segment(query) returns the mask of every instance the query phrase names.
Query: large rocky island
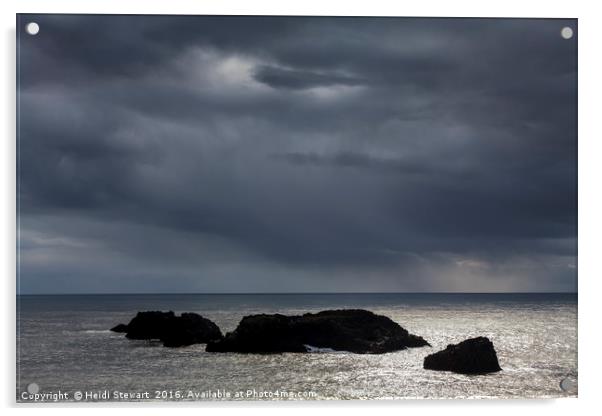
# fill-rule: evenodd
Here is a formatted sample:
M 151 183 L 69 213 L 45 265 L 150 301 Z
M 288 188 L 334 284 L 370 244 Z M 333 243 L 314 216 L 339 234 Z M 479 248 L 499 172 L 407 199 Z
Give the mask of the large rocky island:
M 293 352 L 307 352 L 317 349 L 328 349 L 363 354 L 374 354 L 385 353 L 413 347 L 420 347 L 430 345 L 422 337 L 412 334 L 387 317 L 375 314 L 369 311 L 356 309 L 357 310 L 329 310 L 316 313 L 309 313 L 299 316 L 288 316 L 277 314 L 263 314 L 247 316 L 242 319 L 237 328 L 223 338 L 207 343 L 206 351 L 211 352 L 270 353 Z

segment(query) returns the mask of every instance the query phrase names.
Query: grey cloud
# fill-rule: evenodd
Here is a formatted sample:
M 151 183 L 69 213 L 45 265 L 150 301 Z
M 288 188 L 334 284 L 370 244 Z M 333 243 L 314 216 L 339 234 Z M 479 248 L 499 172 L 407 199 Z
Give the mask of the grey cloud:
M 365 168 L 371 170 L 386 172 L 393 172 L 409 174 L 419 174 L 428 171 L 429 167 L 415 162 L 407 162 L 402 159 L 396 159 L 372 156 L 359 153 L 347 152 L 342 152 L 331 155 L 321 155 L 314 153 L 296 153 L 276 154 L 272 156 L 276 159 L 284 160 L 293 164 L 332 167 L 344 167 Z
M 361 85 L 363 81 L 353 77 L 335 74 L 325 74 L 308 71 L 302 71 L 286 69 L 268 66 L 263 66 L 259 68 L 255 74 L 255 78 L 259 81 L 275 88 L 302 89 L 323 86 L 334 86 L 338 85 L 353 86 Z

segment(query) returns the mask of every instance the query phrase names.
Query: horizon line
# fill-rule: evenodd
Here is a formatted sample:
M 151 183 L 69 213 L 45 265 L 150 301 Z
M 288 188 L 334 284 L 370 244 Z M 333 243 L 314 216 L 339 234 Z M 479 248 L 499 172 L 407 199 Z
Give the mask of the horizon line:
M 109 292 L 89 293 L 91 292 L 79 293 L 17 293 L 16 296 L 116 296 L 139 295 L 334 295 L 393 294 L 419 294 L 423 295 L 434 294 L 456 294 L 463 295 L 472 294 L 476 295 L 491 294 L 571 294 L 577 295 L 579 291 L 520 291 L 498 292 L 447 292 L 436 292 Z

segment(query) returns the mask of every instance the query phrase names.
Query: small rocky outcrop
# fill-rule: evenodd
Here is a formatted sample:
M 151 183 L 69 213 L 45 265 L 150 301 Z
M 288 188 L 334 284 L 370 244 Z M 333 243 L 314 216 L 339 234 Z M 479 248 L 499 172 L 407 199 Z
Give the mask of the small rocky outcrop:
M 444 371 L 450 371 L 465 374 L 482 374 L 501 371 L 496 353 L 492 342 L 487 337 L 478 337 L 463 341 L 458 344 L 449 344 L 446 349 L 427 356 L 424 360 L 424 369 Z
M 208 319 L 194 313 L 182 313 L 181 316 L 177 316 L 172 312 L 151 311 L 147 312 L 138 312 L 136 316 L 126 325 L 120 324 L 110 329 L 115 332 L 125 332 L 128 339 L 147 340 L 159 340 L 167 347 L 178 347 L 220 340 L 223 336 L 218 326 Z
M 317 349 L 328 349 L 363 354 L 371 353 L 376 354 L 430 345 L 423 338 L 412 334 L 387 317 L 364 310 L 329 310 L 313 314 L 309 313 L 299 316 L 287 316 L 279 314 L 263 314 L 244 317 L 234 331 L 227 334 L 223 339 L 208 343 L 206 348 L 208 352 L 272 353 L 293 352 L 306 352 Z

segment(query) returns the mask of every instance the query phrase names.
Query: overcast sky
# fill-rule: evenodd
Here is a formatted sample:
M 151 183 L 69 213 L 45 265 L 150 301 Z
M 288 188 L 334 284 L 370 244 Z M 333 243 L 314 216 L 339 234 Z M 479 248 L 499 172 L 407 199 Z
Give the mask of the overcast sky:
M 560 37 L 564 25 L 576 29 L 576 20 L 545 20 L 137 16 L 21 15 L 19 25 L 19 228 L 20 291 L 24 293 L 201 292 L 575 291 L 576 287 L 577 41 Z M 41 30 L 35 37 L 24 33 L 24 24 L 36 20 Z

